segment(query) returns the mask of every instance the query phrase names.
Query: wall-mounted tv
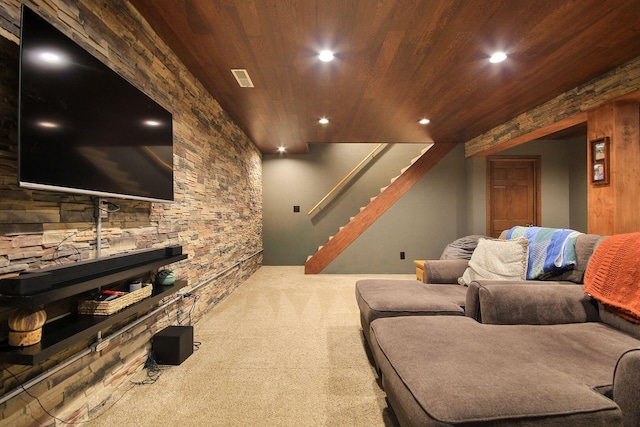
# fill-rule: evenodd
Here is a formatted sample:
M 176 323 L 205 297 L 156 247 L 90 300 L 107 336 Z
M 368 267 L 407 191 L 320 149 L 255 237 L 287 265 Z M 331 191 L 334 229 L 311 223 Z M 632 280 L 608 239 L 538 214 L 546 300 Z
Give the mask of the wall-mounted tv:
M 173 182 L 173 147 L 172 114 L 23 4 L 20 41 L 19 126 L 18 180 L 21 187 L 151 201 L 174 201 Z

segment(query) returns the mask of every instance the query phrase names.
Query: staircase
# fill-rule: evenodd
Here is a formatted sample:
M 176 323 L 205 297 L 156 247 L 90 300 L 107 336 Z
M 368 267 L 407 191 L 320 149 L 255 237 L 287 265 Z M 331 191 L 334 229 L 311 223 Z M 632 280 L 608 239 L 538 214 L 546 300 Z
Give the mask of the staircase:
M 318 274 L 345 249 L 353 242 L 388 209 L 398 200 L 435 165 L 454 148 L 457 144 L 435 144 L 423 150 L 420 156 L 414 159 L 409 167 L 403 170 L 399 176 L 392 179 L 390 185 L 381 189 L 380 194 L 372 199 L 368 205 L 360 209 L 360 212 L 338 231 L 335 236 L 330 237 L 327 243 L 319 248 L 317 252 L 308 258 L 305 264 L 305 274 Z

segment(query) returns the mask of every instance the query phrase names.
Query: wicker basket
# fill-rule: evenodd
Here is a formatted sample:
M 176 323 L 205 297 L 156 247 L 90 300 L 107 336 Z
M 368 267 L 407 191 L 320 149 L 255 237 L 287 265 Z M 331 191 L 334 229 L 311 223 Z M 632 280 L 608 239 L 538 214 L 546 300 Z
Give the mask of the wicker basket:
M 126 307 L 150 296 L 153 290 L 153 286 L 150 282 L 142 286 L 141 289 L 131 292 L 112 300 L 108 301 L 85 300 L 79 304 L 78 309 L 79 314 L 92 315 L 110 315 L 125 308 Z

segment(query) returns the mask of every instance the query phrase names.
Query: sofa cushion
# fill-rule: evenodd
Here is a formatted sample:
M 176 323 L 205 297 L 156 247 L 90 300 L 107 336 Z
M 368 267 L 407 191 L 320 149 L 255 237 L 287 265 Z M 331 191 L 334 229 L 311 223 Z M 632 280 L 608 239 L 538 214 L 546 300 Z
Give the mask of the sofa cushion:
M 583 234 L 577 237 L 575 246 L 576 258 L 576 264 L 573 269 L 566 271 L 556 276 L 548 278 L 548 280 L 564 280 L 571 281 L 575 283 L 583 283 L 584 274 L 590 259 L 596 247 L 605 237 L 603 236 L 591 234 Z
M 468 260 L 460 259 L 440 259 L 438 260 L 425 260 L 423 265 L 424 273 L 424 283 L 435 284 L 456 284 L 466 269 L 468 265 Z
M 598 303 L 598 308 L 600 320 L 603 323 L 609 325 L 630 335 L 640 340 L 640 324 L 634 323 L 627 320 L 621 317 L 617 314 L 601 303 Z
M 462 277 L 461 284 L 467 285 L 474 280 L 525 280 L 526 274 L 528 251 L 528 241 L 525 237 L 511 240 L 487 239 L 483 238 L 478 241 L 478 245 L 471 258 L 468 267 Z
M 382 279 L 364 279 L 356 281 L 356 298 L 360 311 L 362 327 L 366 337 L 368 338 L 369 326 L 372 321 L 381 317 L 387 317 L 421 315 L 449 315 L 464 316 L 466 288 L 455 285 L 442 285 L 426 284 L 416 280 Z
M 598 308 L 592 300 L 584 294 L 582 286 L 576 285 L 570 282 L 552 282 L 528 281 L 526 286 L 519 282 L 502 281 L 471 282 L 468 295 L 472 288 L 478 287 L 478 299 L 480 310 L 480 320 L 486 324 L 526 324 L 535 325 L 573 323 L 579 323 L 599 320 Z
M 382 374 L 383 386 L 402 425 L 433 425 L 465 423 L 476 425 L 501 425 L 521 423 L 528 425 L 622 425 L 622 414 L 615 403 L 593 389 L 612 384 L 614 368 L 619 357 L 627 350 L 639 346 L 640 341 L 600 323 L 588 323 L 538 326 L 530 325 L 484 325 L 466 317 L 436 316 L 376 319 L 371 325 L 372 350 Z

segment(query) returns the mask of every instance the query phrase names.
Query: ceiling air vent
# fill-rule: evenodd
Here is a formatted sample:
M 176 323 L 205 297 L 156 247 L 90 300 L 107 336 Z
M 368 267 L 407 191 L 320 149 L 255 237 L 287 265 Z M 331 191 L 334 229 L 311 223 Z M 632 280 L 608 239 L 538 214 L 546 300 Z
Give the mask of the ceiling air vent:
M 251 79 L 246 70 L 247 69 L 232 69 L 231 72 L 232 72 L 240 87 L 246 88 L 248 87 L 252 88 L 254 86 Z

